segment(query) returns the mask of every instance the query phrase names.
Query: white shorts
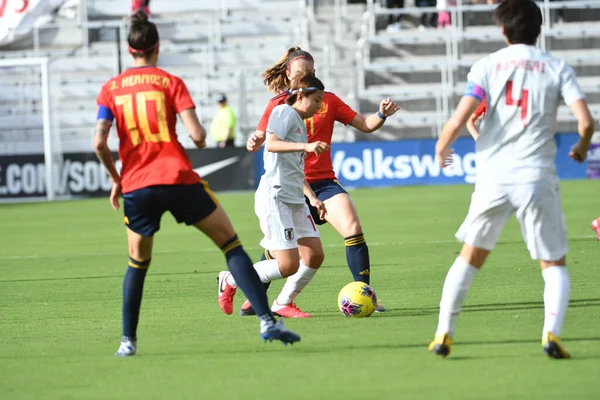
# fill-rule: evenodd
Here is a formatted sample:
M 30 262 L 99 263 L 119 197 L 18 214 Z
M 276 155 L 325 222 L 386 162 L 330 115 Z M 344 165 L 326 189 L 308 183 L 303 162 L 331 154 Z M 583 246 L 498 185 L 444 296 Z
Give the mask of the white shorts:
M 509 185 L 477 185 L 472 197 L 468 215 L 456 234 L 456 238 L 465 243 L 483 249 L 492 250 L 497 242 L 504 226 L 510 217 L 515 213 L 520 225 L 523 238 L 533 260 L 557 261 L 566 255 L 568 251 L 566 225 L 563 214 L 557 179 L 527 184 Z
M 309 208 L 305 203 L 301 204 L 295 204 L 285 203 L 272 197 L 264 196 L 255 196 L 255 212 L 258 217 L 264 237 L 259 244 L 264 248 L 270 250 L 285 250 L 297 248 L 299 239 L 312 237 L 319 238 L 320 234 L 312 218 Z

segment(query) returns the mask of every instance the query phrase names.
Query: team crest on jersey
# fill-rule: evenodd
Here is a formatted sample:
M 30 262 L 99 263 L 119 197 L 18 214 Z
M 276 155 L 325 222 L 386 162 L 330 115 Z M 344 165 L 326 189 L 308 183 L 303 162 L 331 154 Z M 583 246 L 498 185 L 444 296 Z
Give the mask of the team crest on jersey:
M 290 241 L 294 239 L 294 229 L 292 228 L 285 228 L 284 231 L 284 236 L 287 241 Z

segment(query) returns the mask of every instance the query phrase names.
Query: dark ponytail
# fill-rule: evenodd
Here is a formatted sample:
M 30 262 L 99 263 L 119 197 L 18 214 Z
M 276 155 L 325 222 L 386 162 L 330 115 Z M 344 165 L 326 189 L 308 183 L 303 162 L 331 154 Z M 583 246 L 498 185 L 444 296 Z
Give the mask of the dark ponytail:
M 291 95 L 285 100 L 288 105 L 293 105 L 297 101 L 299 97 L 308 96 L 315 92 L 320 90 L 324 90 L 324 84 L 315 76 L 313 72 L 305 71 L 294 78 L 291 82 L 289 87 Z
M 149 21 L 148 16 L 144 11 L 140 9 L 133 14 L 130 19 L 131 22 L 128 35 L 129 52 L 135 57 L 148 58 L 154 51 L 159 43 L 159 35 L 155 24 Z

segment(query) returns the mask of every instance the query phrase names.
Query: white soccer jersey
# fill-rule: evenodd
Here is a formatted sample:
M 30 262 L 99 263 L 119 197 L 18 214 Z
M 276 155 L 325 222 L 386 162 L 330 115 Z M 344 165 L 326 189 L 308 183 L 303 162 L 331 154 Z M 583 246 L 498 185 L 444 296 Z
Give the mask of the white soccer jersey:
M 480 135 L 476 143 L 477 181 L 502 184 L 534 182 L 556 176 L 555 160 L 556 146 L 554 139 L 556 128 L 557 110 L 561 96 L 567 105 L 585 97 L 576 80 L 574 70 L 563 61 L 555 58 L 533 46 L 519 44 L 509 46 L 486 57 L 474 64 L 468 76 L 469 86 L 466 93 L 476 97 L 485 93 L 488 110 L 479 131 Z
M 304 204 L 303 183 L 305 178 L 304 171 L 305 152 L 276 153 L 270 152 L 265 149 L 263 154 L 265 172 L 262 176 L 258 191 L 267 191 L 269 196 L 280 200 L 286 203 L 299 204 Z M 267 135 L 274 134 L 282 141 L 296 143 L 308 143 L 307 134 L 305 124 L 297 112 L 290 105 L 284 104 L 274 108 L 269 119 L 267 130 Z

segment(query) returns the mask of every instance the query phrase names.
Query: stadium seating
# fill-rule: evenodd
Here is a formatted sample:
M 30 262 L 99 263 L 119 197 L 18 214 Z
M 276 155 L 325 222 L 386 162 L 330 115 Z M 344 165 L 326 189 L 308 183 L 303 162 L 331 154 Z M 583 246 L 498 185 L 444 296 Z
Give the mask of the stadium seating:
M 397 118 L 392 118 L 387 122 L 381 135 L 385 138 L 406 138 L 438 135 L 444 120 L 448 117 L 464 90 L 467 73 L 474 62 L 489 53 L 502 48 L 505 44 L 498 28 L 490 23 L 489 15 L 493 8 L 489 6 L 464 6 L 462 16 L 456 10 L 453 14 L 453 28 L 440 30 L 432 29 L 424 31 L 409 28 L 398 32 L 387 33 L 380 21 L 392 12 L 372 4 L 364 19 L 363 36 L 360 43 L 357 71 L 359 76 L 357 97 L 362 110 L 373 109 L 383 96 L 390 96 L 399 102 L 402 108 Z M 551 4 L 553 9 L 563 6 L 567 7 L 564 24 L 553 24 L 548 20 L 539 44 L 554 55 L 565 60 L 575 68 L 594 116 L 600 118 L 600 57 L 589 49 L 596 49 L 600 41 L 600 5 L 596 2 L 583 1 Z M 564 106 L 558 112 L 560 131 L 576 131 L 575 119 Z M 410 26 L 411 16 L 414 21 L 423 9 L 406 8 L 400 11 L 407 15 L 405 25 Z
M 202 122 L 208 126 L 217 107 L 216 98 L 219 93 L 227 93 L 230 103 L 238 112 L 240 131 L 247 131 L 254 127 L 271 95 L 267 93 L 260 79 L 260 73 L 280 57 L 287 47 L 299 43 L 307 43 L 306 25 L 303 21 L 307 13 L 303 3 L 296 0 L 241 0 L 197 1 L 189 0 L 174 2 L 156 2 L 152 4 L 153 20 L 158 24 L 161 35 L 161 50 L 160 65 L 184 79 L 197 105 L 197 112 Z M 129 14 L 129 2 L 118 0 L 88 0 L 88 34 L 89 46 L 80 46 L 84 41 L 82 30 L 74 21 L 60 19 L 9 47 L 10 51 L 0 52 L 0 59 L 50 56 L 51 96 L 53 128 L 59 132 L 64 149 L 82 150 L 90 147 L 90 137 L 95 121 L 95 99 L 102 84 L 117 73 L 120 68 L 131 66 L 131 59 L 127 53 L 124 30 L 118 43 L 116 31 L 124 26 L 123 16 Z M 0 78 L 0 104 L 3 110 L 0 114 L 0 141 L 14 143 L 41 142 L 42 132 L 40 99 L 41 95 L 39 75 L 33 78 L 22 73 L 12 78 L 3 68 Z M 181 141 L 190 146 L 191 142 L 180 126 Z
M 414 3 L 408 0 L 404 10 L 407 29 L 391 33 L 384 31 L 388 11 L 381 9 L 371 0 L 365 5 L 336 1 L 334 5 L 318 5 L 316 16 L 299 0 L 223 0 L 205 1 L 185 0 L 176 2 L 156 1 L 152 3 L 153 20 L 158 24 L 161 34 L 161 65 L 185 80 L 196 103 L 199 117 L 208 126 L 216 107 L 216 96 L 223 91 L 238 114 L 241 144 L 246 134 L 253 130 L 271 94 L 266 91 L 260 79 L 261 71 L 278 59 L 288 46 L 300 44 L 315 56 L 317 70 L 327 87 L 362 113 L 375 112 L 382 97 L 390 96 L 402 106 L 396 117 L 389 119 L 378 135 L 359 135 L 352 129 L 336 126 L 333 140 L 344 141 L 357 138 L 371 140 L 437 136 L 443 123 L 461 95 L 470 65 L 485 54 L 504 46 L 498 29 L 490 24 L 490 6 L 462 7 L 463 12 L 454 11 L 453 29 L 421 31 L 409 28 L 423 9 L 409 7 Z M 120 43 L 116 32 L 125 27 L 124 15 L 129 13 L 129 2 L 120 0 L 88 0 L 86 30 L 74 21 L 60 18 L 0 52 L 0 59 L 34 57 L 50 57 L 50 89 L 52 109 L 52 129 L 59 133 L 64 148 L 76 150 L 89 147 L 96 109 L 95 98 L 103 82 L 131 64 L 122 30 Z M 564 24 L 549 23 L 540 44 L 575 67 L 595 116 L 600 116 L 600 57 L 588 49 L 598 48 L 600 33 L 600 6 L 578 1 L 570 3 Z M 40 75 L 4 68 L 0 78 L 0 153 L 9 143 L 38 146 L 42 139 Z M 559 111 L 559 130 L 574 130 L 573 116 L 562 107 Z M 180 128 L 182 142 L 189 146 L 193 145 Z

